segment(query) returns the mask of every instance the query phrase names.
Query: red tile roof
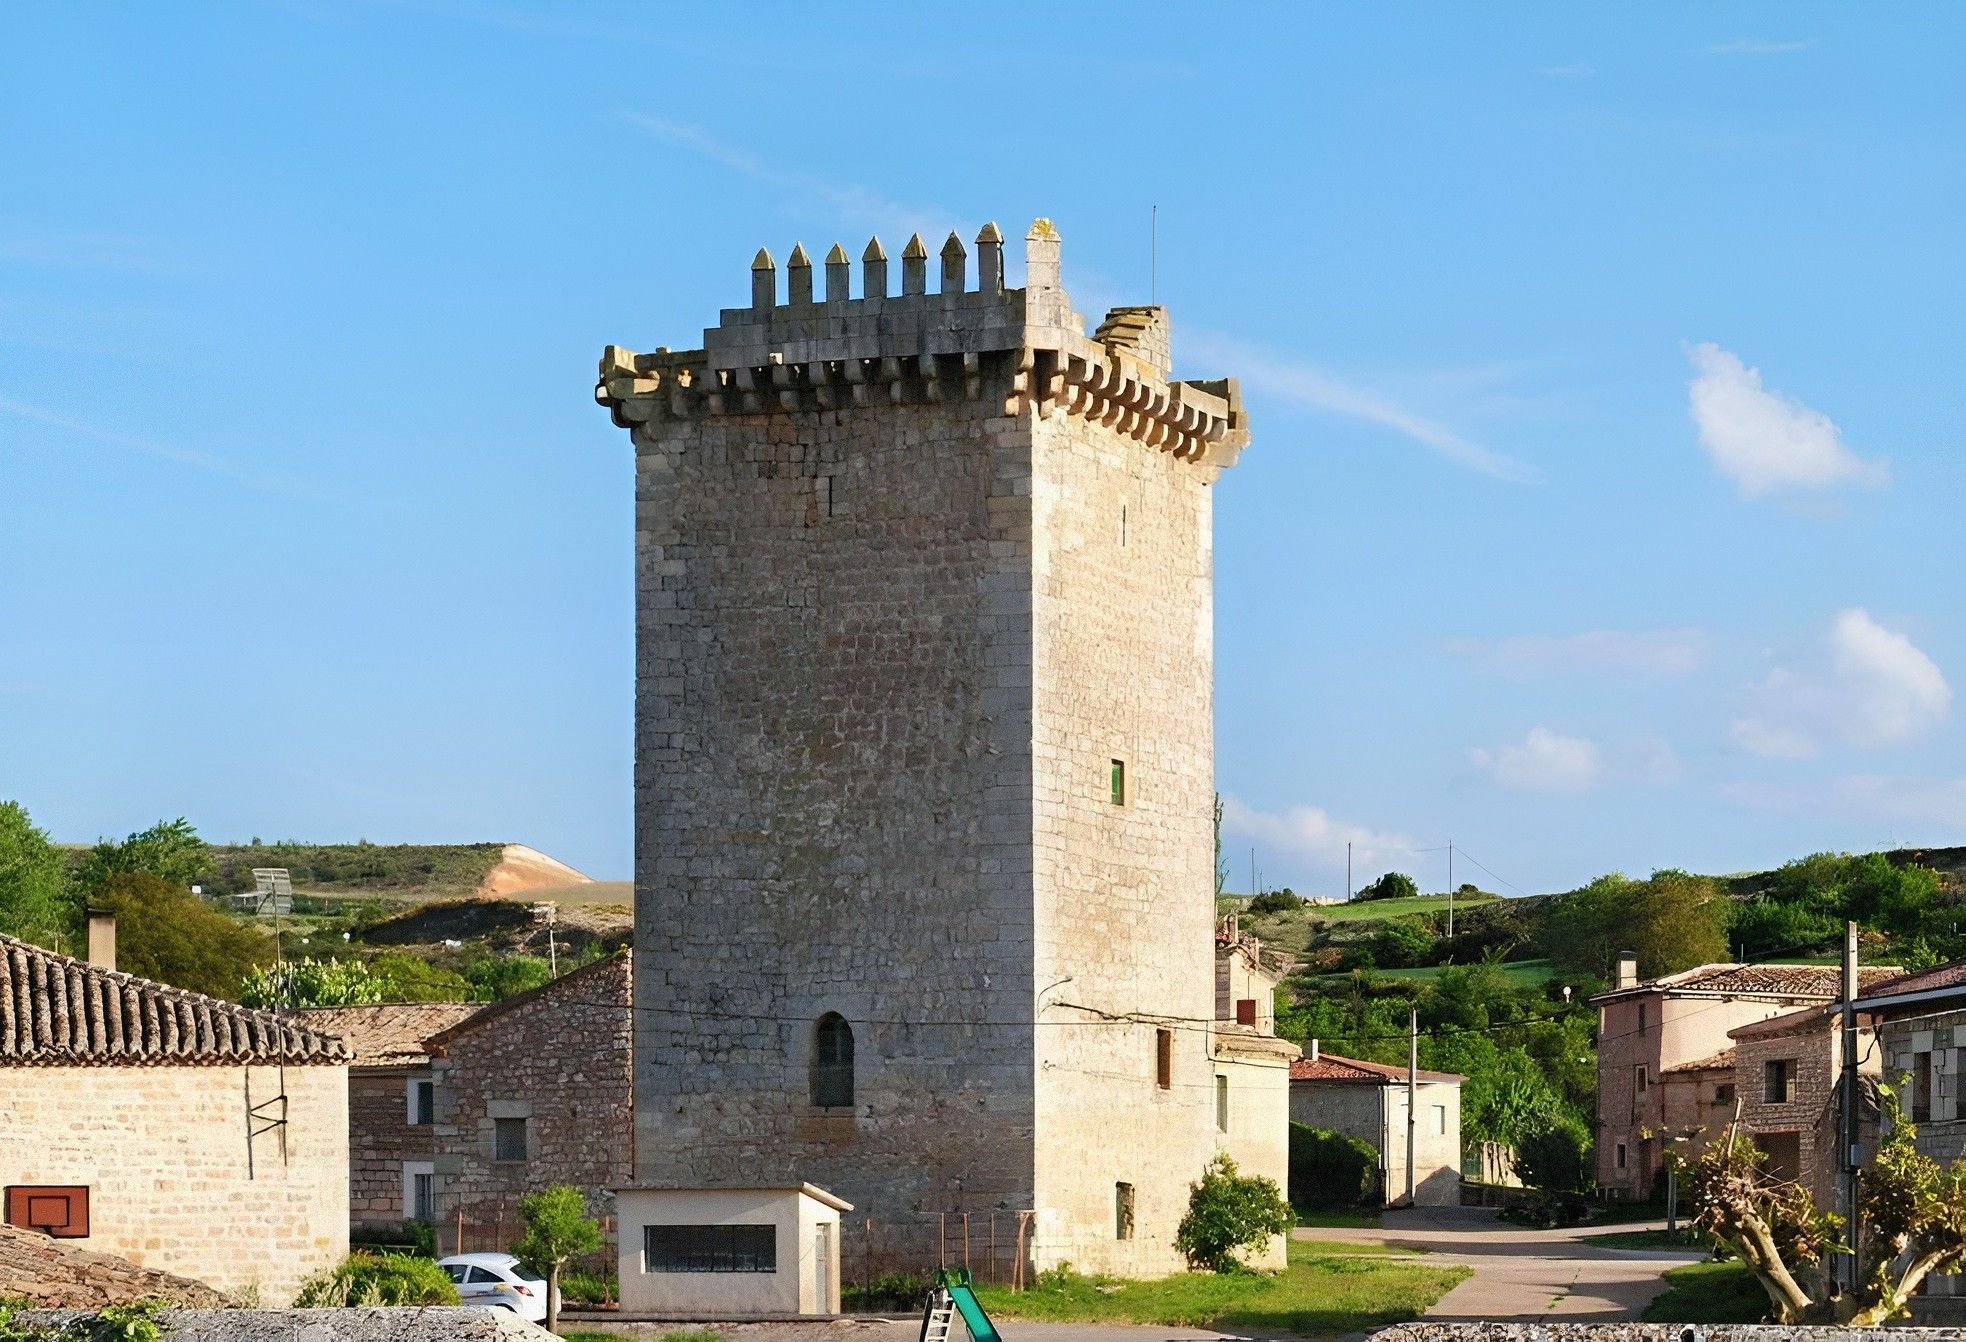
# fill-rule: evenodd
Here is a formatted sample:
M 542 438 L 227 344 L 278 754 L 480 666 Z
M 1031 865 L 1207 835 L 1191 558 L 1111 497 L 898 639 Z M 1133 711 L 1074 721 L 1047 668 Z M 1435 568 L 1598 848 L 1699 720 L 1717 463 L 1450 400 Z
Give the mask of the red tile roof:
M 343 1064 L 348 1051 L 340 1039 L 308 1029 L 271 1011 L 252 1009 L 94 965 L 0 934 L 0 1066 L 143 1065 L 211 1065 L 248 1063 Z
M 1795 999 L 1799 1002 L 1834 1000 L 1840 992 L 1841 967 L 1834 965 L 1727 964 L 1706 965 L 1595 996 L 1594 1001 L 1654 992 L 1704 996 L 1757 996 Z M 1903 972 L 1896 967 L 1866 967 L 1859 970 L 1859 989 L 1869 992 L 1876 985 Z
M 1708 1057 L 1660 1068 L 1661 1075 L 1680 1073 L 1688 1073 L 1712 1070 L 1731 1070 L 1735 1064 L 1736 1052 L 1732 1047 Z
M 1926 970 L 1903 973 L 1876 983 L 1864 983 L 1864 996 L 1880 996 L 1929 991 L 1966 984 L 1966 959 L 1937 966 Z
M 1331 1082 L 1361 1084 L 1403 1084 L 1408 1076 L 1405 1068 L 1321 1052 L 1316 1058 L 1305 1056 L 1291 1064 L 1290 1081 Z M 1465 1079 L 1462 1075 L 1436 1072 L 1422 1069 L 1417 1072 L 1418 1080 L 1430 1082 L 1459 1083 Z
M 323 1034 L 339 1037 L 350 1047 L 352 1065 L 369 1067 L 420 1066 L 430 1059 L 424 1042 L 437 1033 L 450 1029 L 485 1007 L 485 1003 L 391 1003 L 297 1010 L 285 1014 L 297 1023 Z

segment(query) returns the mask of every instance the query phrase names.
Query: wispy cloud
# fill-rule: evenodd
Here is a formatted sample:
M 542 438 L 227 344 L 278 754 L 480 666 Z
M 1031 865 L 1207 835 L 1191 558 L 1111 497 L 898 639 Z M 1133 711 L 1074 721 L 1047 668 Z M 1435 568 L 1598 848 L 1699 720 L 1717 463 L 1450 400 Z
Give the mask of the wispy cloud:
M 1737 781 L 1721 784 L 1719 794 L 1735 802 L 1760 809 L 1783 810 L 1815 815 L 1830 823 L 1846 823 L 1854 816 L 1891 827 L 1889 836 L 1879 836 L 1877 842 L 1955 842 L 1966 835 L 1966 777 L 1938 778 L 1891 774 L 1861 773 L 1823 780 Z
M 1317 366 L 1282 359 L 1213 331 L 1186 329 L 1182 334 L 1183 352 L 1236 368 L 1245 386 L 1302 406 L 1380 425 L 1456 464 L 1494 478 L 1519 483 L 1535 482 L 1538 473 L 1528 464 L 1476 442 L 1448 426 L 1415 411 L 1384 394 L 1352 384 Z
M 1886 462 L 1859 457 L 1848 449 L 1836 424 L 1826 415 L 1781 392 L 1763 386 L 1760 370 L 1746 366 L 1738 356 L 1710 342 L 1692 346 L 1687 352 L 1696 373 L 1688 385 L 1689 411 L 1715 468 L 1734 481 L 1743 497 L 1758 498 L 1774 494 L 1826 490 L 1847 484 L 1881 488 L 1890 481 Z
M 1223 827 L 1226 832 L 1268 848 L 1311 860 L 1329 869 L 1341 868 L 1345 863 L 1348 843 L 1355 866 L 1360 869 L 1380 868 L 1404 859 L 1417 847 L 1412 839 L 1400 833 L 1376 830 L 1337 818 L 1318 806 L 1298 806 L 1275 812 L 1256 809 L 1231 796 L 1223 797 Z
M 1702 48 L 1703 54 L 1714 55 L 1765 55 L 1790 54 L 1809 50 L 1817 45 L 1817 39 L 1784 40 L 1736 39 L 1731 41 L 1712 44 Z
M 623 112 L 623 119 L 655 138 L 778 191 L 789 209 L 874 233 L 913 229 L 931 239 L 962 228 L 958 219 L 937 206 L 899 201 L 872 189 L 776 164 L 744 147 L 728 143 L 695 124 L 634 112 Z
M 1597 630 L 1565 635 L 1526 634 L 1487 638 L 1454 638 L 1443 641 L 1445 651 L 1478 659 L 1499 672 L 1519 676 L 1556 672 L 1588 672 L 1667 677 L 1687 674 L 1699 668 L 1705 658 L 1707 639 L 1703 631 L 1692 629 L 1666 629 L 1646 631 Z
M 1544 727 L 1531 728 L 1522 741 L 1493 749 L 1477 748 L 1468 752 L 1474 765 L 1503 787 L 1518 790 L 1558 793 L 1580 793 L 1595 787 L 1603 778 L 1604 766 L 1599 746 L 1587 738 L 1563 734 Z
M 1771 758 L 1800 758 L 1814 755 L 1831 740 L 1867 749 L 1909 743 L 1945 719 L 1953 693 L 1940 668 L 1904 634 L 1884 627 L 1861 608 L 1841 611 L 1832 620 L 1825 659 L 1799 668 L 1777 666 L 1749 690 L 1749 710 L 1732 725 L 1733 740 L 1749 752 Z
M 255 491 L 321 498 L 317 490 L 303 484 L 268 477 L 211 454 L 112 431 L 0 394 L 0 413 L 35 422 L 71 435 L 231 480 Z
M 1594 65 L 1587 61 L 1577 61 L 1570 63 L 1541 67 L 1536 71 L 1540 75 L 1550 78 L 1573 80 L 1589 79 L 1595 76 L 1597 71 Z

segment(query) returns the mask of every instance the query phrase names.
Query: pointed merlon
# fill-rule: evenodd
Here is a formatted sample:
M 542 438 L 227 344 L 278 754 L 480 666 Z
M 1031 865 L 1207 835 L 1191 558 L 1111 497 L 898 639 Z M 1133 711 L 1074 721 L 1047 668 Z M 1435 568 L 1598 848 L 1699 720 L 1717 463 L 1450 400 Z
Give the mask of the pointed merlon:
M 754 309 L 770 309 L 776 304 L 776 264 L 768 250 L 760 247 L 752 264 L 752 304 Z
M 941 264 L 940 293 L 959 293 L 965 291 L 967 251 L 956 233 L 952 231 L 940 250 Z
M 902 254 L 902 292 L 905 297 L 926 294 L 927 248 L 917 232 L 911 237 Z
M 1003 249 L 1003 236 L 995 222 L 985 224 L 976 239 L 978 250 L 979 290 L 986 294 L 1001 294 L 1004 286 Z
M 879 239 L 876 235 L 871 239 L 863 253 L 863 298 L 880 299 L 888 296 L 888 259 Z
M 788 259 L 787 267 L 788 277 L 788 289 L 787 302 L 793 304 L 810 304 L 813 300 L 813 267 L 811 259 L 802 243 L 797 243 Z
M 836 242 L 825 257 L 825 298 L 828 303 L 847 300 L 850 296 L 850 260 L 842 245 Z

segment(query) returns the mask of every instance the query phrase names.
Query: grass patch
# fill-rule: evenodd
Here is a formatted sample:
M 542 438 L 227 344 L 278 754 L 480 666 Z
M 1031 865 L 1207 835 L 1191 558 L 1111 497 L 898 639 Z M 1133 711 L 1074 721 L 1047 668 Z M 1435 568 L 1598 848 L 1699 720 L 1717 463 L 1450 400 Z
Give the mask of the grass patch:
M 1666 1219 L 1666 1209 L 1663 1203 L 1618 1201 L 1605 1204 L 1590 1218 L 1589 1225 L 1613 1225 Z
M 1686 1250 L 1710 1252 L 1713 1244 L 1706 1236 L 1691 1226 L 1683 1226 L 1680 1231 L 1652 1230 L 1625 1231 L 1586 1236 L 1583 1242 L 1598 1247 L 1616 1249 L 1643 1250 Z
M 979 1287 L 977 1294 L 992 1315 L 1059 1322 L 1101 1322 L 1172 1326 L 1204 1326 L 1260 1336 L 1341 1334 L 1414 1319 L 1468 1274 L 1465 1268 L 1428 1266 L 1400 1256 L 1381 1259 L 1356 1252 L 1361 1246 L 1343 1245 L 1337 1254 L 1324 1244 L 1292 1242 L 1288 1248 L 1288 1270 L 1276 1275 L 1185 1273 L 1148 1281 L 1122 1281 L 1063 1273 L 1047 1273 L 1034 1288 L 1016 1294 L 1002 1287 Z
M 1294 1248 L 1309 1256 L 1325 1256 L 1404 1257 L 1425 1254 L 1428 1250 L 1417 1247 L 1408 1248 L 1381 1242 L 1309 1239 L 1297 1239 L 1292 1241 Z
M 1755 1323 L 1764 1321 L 1769 1311 L 1769 1298 L 1750 1270 L 1738 1260 L 1704 1262 L 1672 1268 L 1665 1273 L 1667 1288 L 1642 1314 L 1645 1322 L 1691 1324 Z
M 563 1342 L 621 1342 L 624 1337 L 644 1337 L 649 1335 L 636 1331 L 565 1331 L 560 1334 Z M 722 1335 L 713 1330 L 700 1328 L 672 1331 L 653 1338 L 651 1342 L 723 1342 Z
M 1325 1228 L 1378 1228 L 1382 1222 L 1379 1208 L 1296 1208 L 1297 1223 L 1300 1227 Z
M 1312 906 L 1308 910 L 1312 917 L 1329 922 L 1340 922 L 1383 919 L 1420 914 L 1446 913 L 1451 897 L 1441 894 L 1412 897 Z M 1453 896 L 1451 902 L 1456 910 L 1500 902 L 1498 896 L 1484 894 L 1477 896 Z

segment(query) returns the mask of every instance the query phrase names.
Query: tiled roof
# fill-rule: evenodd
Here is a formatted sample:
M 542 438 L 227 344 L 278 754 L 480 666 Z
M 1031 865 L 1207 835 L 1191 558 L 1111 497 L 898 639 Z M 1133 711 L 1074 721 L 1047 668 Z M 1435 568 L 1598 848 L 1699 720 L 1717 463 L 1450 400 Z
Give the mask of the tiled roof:
M 369 1067 L 416 1066 L 429 1061 L 425 1041 L 435 1034 L 449 1029 L 485 1007 L 484 1003 L 393 1003 L 305 1009 L 287 1013 L 291 1020 L 319 1033 L 339 1037 L 349 1046 L 352 1065 Z
M 1593 1001 L 1639 993 L 1662 992 L 1708 996 L 1769 996 L 1794 998 L 1802 1001 L 1835 999 L 1840 992 L 1841 967 L 1831 965 L 1727 964 L 1709 964 L 1599 995 Z M 1859 990 L 1867 991 L 1880 983 L 1903 972 L 1895 967 L 1859 968 Z
M 1290 1069 L 1290 1081 L 1314 1081 L 1381 1085 L 1405 1082 L 1407 1075 L 1405 1068 L 1321 1052 L 1316 1058 L 1306 1056 L 1292 1063 Z M 1458 1083 L 1466 1079 L 1460 1075 L 1436 1072 L 1422 1069 L 1417 1072 L 1418 1081 Z
M 1735 1063 L 1736 1053 L 1732 1047 L 1708 1057 L 1661 1068 L 1661 1075 L 1724 1069 L 1731 1070 Z
M 0 934 L 0 1066 L 135 1065 L 206 1065 L 247 1063 L 340 1064 L 348 1053 L 339 1039 L 305 1028 L 272 1012 L 249 1008 L 100 967 Z
M 626 948 L 614 952 L 536 988 L 483 1006 L 465 1018 L 427 1038 L 424 1043 L 440 1053 L 452 1039 L 469 1033 L 537 1000 L 566 995 L 580 1001 L 579 994 L 592 991 L 592 981 L 610 973 L 619 972 L 625 974 L 624 989 L 632 986 L 632 956 Z M 632 1009 L 624 999 L 624 1008 Z
M 1937 966 L 1926 970 L 1900 974 L 1876 983 L 1864 983 L 1865 996 L 1881 996 L 1930 991 L 1966 984 L 1966 959 Z

